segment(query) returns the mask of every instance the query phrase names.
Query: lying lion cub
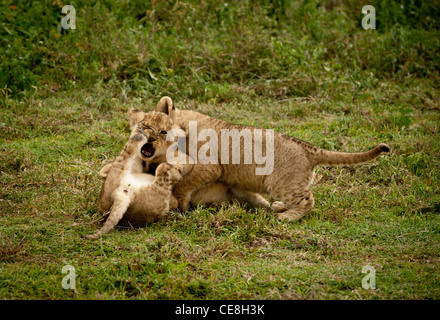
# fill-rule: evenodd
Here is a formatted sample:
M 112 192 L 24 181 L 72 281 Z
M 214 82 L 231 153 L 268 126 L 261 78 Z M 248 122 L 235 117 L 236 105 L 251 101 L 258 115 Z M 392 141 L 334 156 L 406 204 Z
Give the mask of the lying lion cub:
M 277 218 L 295 221 L 301 218 L 313 208 L 314 202 L 310 187 L 313 181 L 315 167 L 319 165 L 347 165 L 364 163 L 377 157 L 382 153 L 388 153 L 391 149 L 385 144 L 381 143 L 371 150 L 366 152 L 354 153 L 334 152 L 321 149 L 295 138 L 273 131 L 273 171 L 264 175 L 256 175 L 256 168 L 261 167 L 255 162 L 245 164 L 243 161 L 247 156 L 240 147 L 238 158 L 242 161 L 238 164 L 230 163 L 224 163 L 221 152 L 218 152 L 216 162 L 204 164 L 200 163 L 185 165 L 190 172 L 175 186 L 173 194 L 177 198 L 179 209 L 186 211 L 189 207 L 192 194 L 205 186 L 214 182 L 221 182 L 231 187 L 250 192 L 263 193 L 268 193 L 283 202 L 275 202 L 272 207 L 277 213 Z M 256 131 L 261 129 L 239 125 L 235 125 L 189 110 L 180 110 L 175 107 L 170 97 L 163 97 L 157 105 L 156 110 L 143 114 L 141 118 L 149 119 L 138 123 L 143 127 L 154 132 L 160 132 L 167 124 L 177 125 L 186 132 L 190 130 L 190 121 L 197 121 L 197 135 L 201 130 L 208 129 L 214 130 L 218 137 L 222 137 L 222 131 L 235 129 L 239 131 L 246 129 L 251 132 L 254 142 L 257 141 Z M 147 157 L 149 163 L 160 163 L 166 161 L 166 151 L 157 149 Z M 260 135 L 258 139 L 262 139 L 263 151 L 267 153 L 267 135 Z M 204 143 L 199 141 L 196 148 L 199 152 Z M 232 144 L 227 151 L 227 157 L 232 154 Z M 190 145 L 187 138 L 187 150 L 195 147 Z M 219 138 L 217 150 L 222 150 Z
M 156 171 L 156 176 L 149 174 L 143 173 L 143 161 L 142 148 L 149 138 L 142 129 L 138 128 L 138 133 L 132 135 L 115 161 L 101 169 L 100 173 L 105 179 L 101 192 L 99 204 L 101 212 L 105 212 L 111 207 L 110 214 L 107 219 L 102 228 L 92 235 L 85 235 L 89 239 L 96 239 L 112 230 L 123 218 L 131 224 L 138 225 L 157 220 L 165 216 L 170 207 L 174 207 L 178 204 L 172 194 L 173 186 L 182 178 L 182 165 L 172 165 L 165 163 L 160 164 Z

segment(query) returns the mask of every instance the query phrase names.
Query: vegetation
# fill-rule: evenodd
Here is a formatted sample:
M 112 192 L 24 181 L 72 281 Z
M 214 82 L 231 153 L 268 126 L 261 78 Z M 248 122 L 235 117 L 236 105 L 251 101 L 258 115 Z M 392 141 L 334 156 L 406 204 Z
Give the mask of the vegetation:
M 334 1 L 295 1 L 272 0 L 219 2 L 207 0 L 181 1 L 7 1 L 1 0 L 0 17 L 0 299 L 440 299 L 440 186 L 440 101 L 440 46 L 440 1 Z M 298 223 L 278 221 L 268 212 L 234 204 L 215 209 L 200 207 L 184 214 L 172 212 L 168 219 L 139 228 L 118 228 L 95 243 L 81 237 L 101 226 L 97 203 L 101 182 L 97 171 L 119 153 L 129 134 L 126 112 L 130 107 L 151 110 L 163 94 L 171 96 L 180 108 L 193 109 L 231 122 L 271 128 L 331 150 L 353 151 L 366 150 L 383 141 L 391 146 L 393 153 L 366 165 L 349 168 L 318 168 L 313 188 L 316 204 L 312 212 Z M 76 8 L 76 30 L 61 29 L 61 8 L 68 3 Z M 361 28 L 362 7 L 368 3 L 376 8 L 377 30 Z M 76 290 L 62 288 L 63 266 L 72 264 L 76 273 Z M 376 289 L 362 289 L 363 267 L 371 264 L 376 270 Z

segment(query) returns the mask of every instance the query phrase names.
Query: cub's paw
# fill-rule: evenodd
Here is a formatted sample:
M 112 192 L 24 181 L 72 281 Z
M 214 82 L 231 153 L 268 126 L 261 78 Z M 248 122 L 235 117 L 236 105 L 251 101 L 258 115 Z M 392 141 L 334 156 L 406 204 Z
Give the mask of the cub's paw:
M 279 220 L 284 220 L 295 221 L 295 220 L 289 212 L 285 211 L 283 212 L 275 213 L 275 217 Z
M 178 170 L 181 175 L 184 176 L 190 173 L 192 170 L 194 166 L 194 164 L 187 164 L 175 163 L 171 163 L 172 166 L 177 170 Z
M 296 210 L 289 209 L 289 210 L 283 212 L 277 213 L 274 214 L 277 219 L 280 220 L 286 220 L 294 222 L 300 219 L 304 216 L 305 213 L 300 211 Z
M 180 181 L 182 177 L 181 173 L 182 169 L 182 167 L 176 167 L 176 165 L 171 165 L 167 163 L 163 163 L 158 166 L 158 167 L 156 171 L 156 177 L 163 176 L 164 180 L 172 184 L 175 184 Z
M 106 165 L 100 170 L 99 175 L 103 178 L 105 179 L 108 175 L 109 172 L 113 165 L 114 164 L 110 163 Z
M 277 212 L 283 212 L 289 209 L 288 208 L 282 201 L 276 201 L 272 203 L 271 207 L 272 211 Z
M 89 240 L 98 240 L 96 239 L 100 238 L 100 234 L 98 233 L 94 233 L 96 234 L 88 234 L 84 235 L 85 238 Z
M 172 184 L 175 184 L 179 182 L 182 178 L 181 172 L 175 168 L 174 167 L 167 171 L 165 175 Z
M 176 170 L 181 174 L 183 175 L 184 169 L 184 165 L 180 164 L 172 164 L 172 167 Z
M 167 163 L 162 163 L 157 167 L 156 172 L 156 176 L 164 176 L 166 172 L 170 170 L 172 167 L 173 166 Z

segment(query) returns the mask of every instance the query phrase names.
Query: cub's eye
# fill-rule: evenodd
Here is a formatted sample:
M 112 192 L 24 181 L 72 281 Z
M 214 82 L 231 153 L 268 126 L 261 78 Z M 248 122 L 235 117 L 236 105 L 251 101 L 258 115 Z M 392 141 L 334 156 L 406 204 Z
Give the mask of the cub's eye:
M 164 135 L 168 134 L 166 133 L 168 132 L 163 130 L 159 133 Z

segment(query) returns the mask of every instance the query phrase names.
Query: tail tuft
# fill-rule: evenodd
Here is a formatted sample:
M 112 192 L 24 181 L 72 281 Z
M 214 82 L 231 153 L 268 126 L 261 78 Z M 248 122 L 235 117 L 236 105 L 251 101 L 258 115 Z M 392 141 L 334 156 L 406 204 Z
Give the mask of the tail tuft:
M 390 151 L 390 149 L 386 144 L 382 143 L 380 145 L 379 143 L 380 150 L 385 153 L 389 153 Z

